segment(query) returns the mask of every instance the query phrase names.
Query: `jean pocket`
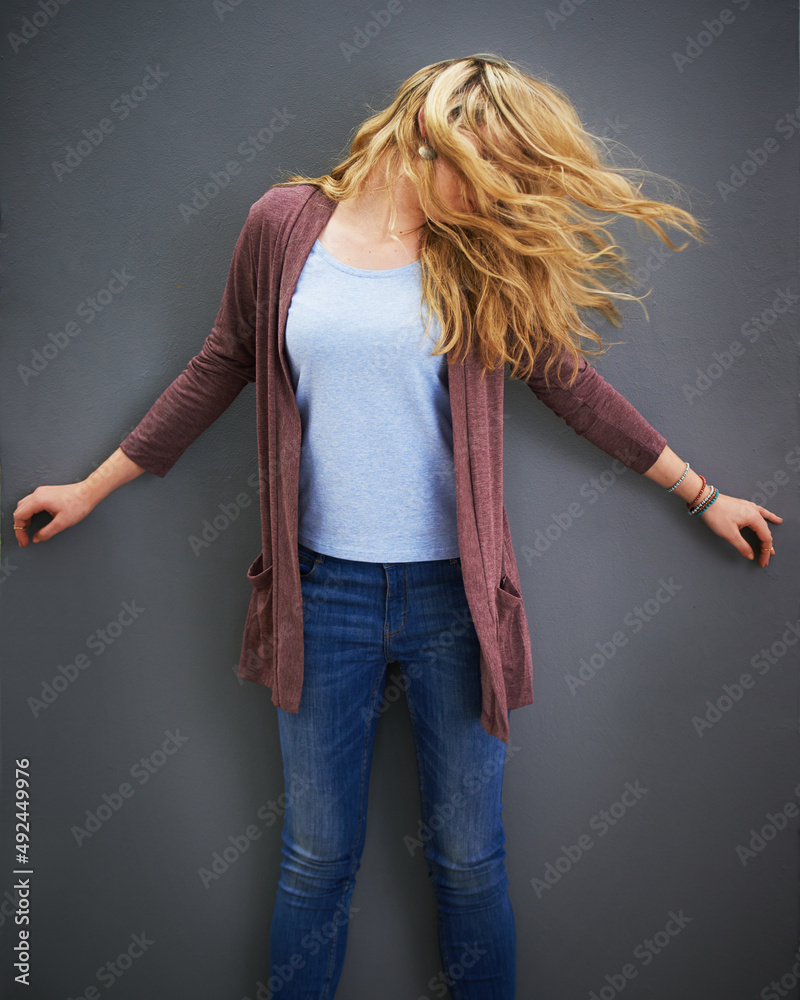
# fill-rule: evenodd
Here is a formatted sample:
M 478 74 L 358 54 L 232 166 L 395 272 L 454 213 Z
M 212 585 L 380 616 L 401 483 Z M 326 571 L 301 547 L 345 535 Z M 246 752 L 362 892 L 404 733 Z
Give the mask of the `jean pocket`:
M 312 549 L 299 542 L 297 543 L 300 580 L 306 580 L 313 576 L 322 560 L 321 555 Z

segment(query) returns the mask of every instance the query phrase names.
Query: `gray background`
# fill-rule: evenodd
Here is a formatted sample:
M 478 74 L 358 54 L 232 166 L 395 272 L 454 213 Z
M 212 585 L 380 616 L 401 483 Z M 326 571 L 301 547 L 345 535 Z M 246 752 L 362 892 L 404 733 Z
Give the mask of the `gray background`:
M 218 12 L 211 3 L 69 3 L 15 53 L 8 36 L 40 7 L 12 0 L 3 8 L 2 229 L 4 332 L 2 347 L 2 805 L 0 891 L 2 978 L 11 980 L 13 759 L 32 760 L 33 986 L 17 995 L 56 1000 L 107 987 L 95 974 L 143 933 L 154 942 L 112 986 L 115 999 L 185 997 L 207 1000 L 251 999 L 269 975 L 268 936 L 280 860 L 280 748 L 270 691 L 234 676 L 250 588 L 245 571 L 259 549 L 253 388 L 248 388 L 163 479 L 146 474 L 111 495 L 84 522 L 36 549 L 14 546 L 11 511 L 37 485 L 78 481 L 103 461 L 201 346 L 218 310 L 233 247 L 251 204 L 286 170 L 318 175 L 339 159 L 354 128 L 416 69 L 441 58 L 495 50 L 566 90 L 589 129 L 628 145 L 643 166 L 678 180 L 711 230 L 712 242 L 675 255 L 623 225 L 619 232 L 649 296 L 649 324 L 636 304 L 624 306 L 624 329 L 597 326 L 604 338 L 625 340 L 596 365 L 664 435 L 673 449 L 725 493 L 750 499 L 774 482 L 775 558 L 766 570 L 749 563 L 670 496 L 579 438 L 521 383 L 506 382 L 505 498 L 533 637 L 535 704 L 513 713 L 503 795 L 511 894 L 517 922 L 519 997 L 553 1000 L 615 995 L 608 979 L 633 966 L 625 998 L 754 998 L 783 975 L 785 995 L 798 996 L 791 962 L 798 935 L 796 818 L 743 865 L 736 850 L 799 794 L 797 647 L 775 646 L 776 661 L 762 677 L 750 663 L 797 621 L 797 302 L 780 316 L 767 312 L 780 291 L 800 296 L 796 267 L 798 134 L 783 116 L 797 111 L 796 4 L 731 2 L 734 19 L 689 63 L 675 60 L 721 8 L 688 0 L 563 3 L 540 3 L 408 1 L 356 56 L 342 50 L 372 18 L 369 3 L 268 4 L 247 0 Z M 434 901 L 421 850 L 412 857 L 402 839 L 418 830 L 418 792 L 409 718 L 402 696 L 379 721 L 367 833 L 339 998 L 405 1000 L 441 996 Z M 28 382 L 19 371 L 110 279 L 114 268 L 132 276 L 127 287 Z M 136 793 L 79 847 L 71 830 L 127 779 Z M 207 889 L 197 872 L 253 823 L 261 836 Z M 747 670 L 755 685 L 699 737 L 692 720 Z M 188 223 L 178 207 L 233 158 L 242 171 Z M 106 116 L 117 125 L 75 169 L 58 179 L 52 165 Z M 252 501 L 212 544 L 195 555 L 189 539 L 242 492 Z M 620 629 L 629 640 L 573 695 L 565 679 Z M 169 74 L 123 122 L 109 111 L 113 101 L 140 84 L 150 65 Z M 90 664 L 37 716 L 28 703 L 82 651 Z M 555 884 L 538 894 L 531 883 L 586 833 L 594 844 Z M 129 770 L 177 729 L 188 740 L 140 785 Z M 248 163 L 236 148 L 272 119 L 275 107 L 295 117 Z M 602 836 L 591 819 L 619 799 L 627 781 L 648 791 Z M 717 186 L 772 136 L 779 147 L 726 197 Z M 736 339 L 746 351 L 690 400 L 684 390 Z M 86 644 L 121 613 L 125 601 L 144 609 L 101 653 Z M 692 921 L 647 961 L 642 948 L 680 909 Z M 574 502 L 582 513 L 537 555 L 535 541 Z M 626 618 L 650 599 L 651 617 L 637 630 Z M 764 313 L 764 333 L 752 344 L 743 324 Z M 660 604 L 655 596 L 663 579 L 681 588 Z

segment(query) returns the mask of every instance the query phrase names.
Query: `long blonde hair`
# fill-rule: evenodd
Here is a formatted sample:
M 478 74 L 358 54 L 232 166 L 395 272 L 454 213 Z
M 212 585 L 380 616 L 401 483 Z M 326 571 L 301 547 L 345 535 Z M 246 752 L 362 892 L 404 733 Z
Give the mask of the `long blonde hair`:
M 364 192 L 372 169 L 385 155 L 388 179 L 404 168 L 414 185 L 427 221 L 420 243 L 422 298 L 441 323 L 441 334 L 433 355 L 452 351 L 457 359 L 474 347 L 485 372 L 509 361 L 511 378 L 529 378 L 540 350 L 546 351 L 545 377 L 565 347 L 575 362 L 569 385 L 577 378 L 579 355 L 600 355 L 604 350 L 601 338 L 581 319 L 580 310 L 596 310 L 617 327 L 622 321 L 614 299 L 643 300 L 618 288 L 633 281 L 622 266 L 625 259 L 606 226 L 621 214 L 651 228 L 673 250 L 677 250 L 659 223 L 664 222 L 702 241 L 705 231 L 692 214 L 670 203 L 641 196 L 642 180 L 632 184 L 625 175 L 666 179 L 649 171 L 612 166 L 601 139 L 586 131 L 566 94 L 492 54 L 439 61 L 418 71 L 401 85 L 392 104 L 364 122 L 356 131 L 348 157 L 320 178 L 292 175 L 280 185 L 314 184 L 336 202 Z M 416 152 L 424 141 L 453 166 L 463 191 L 474 202 L 475 212 L 455 212 L 437 196 L 434 165 Z M 390 232 L 396 221 L 396 206 L 389 185 Z M 427 139 L 422 140 L 417 113 L 423 108 Z M 594 352 L 581 345 L 582 338 L 600 345 Z

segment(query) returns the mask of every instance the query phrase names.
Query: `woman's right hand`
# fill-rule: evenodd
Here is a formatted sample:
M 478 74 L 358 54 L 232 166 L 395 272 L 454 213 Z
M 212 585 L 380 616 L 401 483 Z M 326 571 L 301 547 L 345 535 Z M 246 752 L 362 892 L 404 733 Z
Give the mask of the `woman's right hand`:
M 52 514 L 54 518 L 34 534 L 33 541 L 37 542 L 48 539 L 62 530 L 79 522 L 92 511 L 100 499 L 85 482 L 61 485 L 40 486 L 20 500 L 14 512 L 13 518 L 15 528 L 27 528 L 32 518 L 35 514 L 44 510 Z M 15 530 L 14 533 L 20 546 L 27 547 L 29 540 L 27 530 Z
M 126 455 L 121 448 L 117 448 L 108 459 L 85 479 L 77 483 L 53 486 L 41 486 L 20 500 L 14 513 L 14 527 L 27 528 L 33 515 L 44 510 L 54 515 L 51 521 L 33 535 L 33 542 L 45 541 L 65 528 L 77 523 L 87 516 L 102 499 L 115 489 L 141 475 L 145 470 Z M 29 541 L 26 529 L 14 532 L 20 547 L 26 547 Z

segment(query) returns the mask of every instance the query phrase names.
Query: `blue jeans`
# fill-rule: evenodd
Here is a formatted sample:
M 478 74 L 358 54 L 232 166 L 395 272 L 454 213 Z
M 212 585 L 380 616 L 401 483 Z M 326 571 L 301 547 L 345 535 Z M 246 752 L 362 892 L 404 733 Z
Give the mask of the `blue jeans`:
M 464 590 L 460 558 L 390 564 L 355 561 L 318 553 L 299 543 L 305 650 L 303 689 L 298 713 L 277 709 L 287 803 L 283 821 L 281 874 L 271 928 L 270 991 L 275 1000 L 333 1000 L 345 955 L 351 899 L 365 841 L 367 800 L 377 719 L 400 692 L 385 689 L 388 663 L 398 662 L 412 727 L 418 768 L 422 825 L 406 843 L 411 856 L 422 849 L 437 901 L 440 968 L 428 985 L 433 997 L 442 997 L 446 982 L 454 1000 L 512 1000 L 515 993 L 516 933 L 506 874 L 501 792 L 506 745 L 481 725 L 480 648 Z

